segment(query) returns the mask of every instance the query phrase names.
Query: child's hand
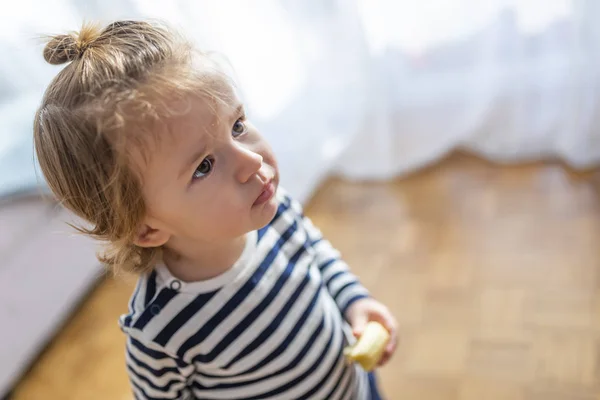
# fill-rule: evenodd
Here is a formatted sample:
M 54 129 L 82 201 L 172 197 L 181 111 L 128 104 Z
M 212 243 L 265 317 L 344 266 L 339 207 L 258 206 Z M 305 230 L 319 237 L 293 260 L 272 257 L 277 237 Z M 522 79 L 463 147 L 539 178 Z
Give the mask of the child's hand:
M 397 322 L 387 307 L 381 303 L 371 298 L 364 298 L 354 302 L 347 310 L 345 316 L 352 328 L 354 336 L 358 338 L 362 335 L 364 328 L 369 321 L 375 321 L 380 323 L 390 332 L 390 340 L 378 365 L 382 366 L 386 364 L 396 350 L 397 338 Z

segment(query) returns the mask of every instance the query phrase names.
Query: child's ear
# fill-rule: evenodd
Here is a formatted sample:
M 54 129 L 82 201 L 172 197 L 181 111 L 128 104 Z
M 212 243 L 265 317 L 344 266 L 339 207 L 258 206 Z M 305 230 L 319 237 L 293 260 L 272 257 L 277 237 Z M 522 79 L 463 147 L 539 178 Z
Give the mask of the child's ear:
M 170 234 L 165 231 L 160 229 L 156 229 L 144 224 L 138 231 L 137 235 L 133 243 L 137 246 L 147 248 L 152 247 L 159 247 L 167 243 L 170 238 Z

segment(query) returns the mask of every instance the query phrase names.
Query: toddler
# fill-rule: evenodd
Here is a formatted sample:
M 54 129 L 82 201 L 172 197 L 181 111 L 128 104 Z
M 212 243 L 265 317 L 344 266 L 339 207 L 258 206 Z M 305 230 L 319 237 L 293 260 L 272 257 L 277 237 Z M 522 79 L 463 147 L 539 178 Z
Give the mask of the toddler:
M 247 118 L 233 83 L 210 56 L 197 50 L 165 25 L 140 21 L 116 21 L 103 28 L 85 24 L 80 32 L 52 37 L 44 49 L 44 58 L 51 64 L 69 63 L 48 86 L 34 121 L 35 150 L 48 185 L 61 203 L 90 224 L 77 228 L 107 244 L 99 259 L 114 271 L 130 271 L 140 276 L 127 313 L 120 318 L 120 326 L 127 338 L 126 353 L 127 370 L 136 399 L 380 399 L 374 375 L 345 360 L 342 349 L 360 335 L 367 321 L 380 321 L 393 336 L 379 365 L 387 361 L 396 347 L 396 322 L 386 307 L 372 298 L 340 258 L 339 254 L 304 215 L 300 205 L 279 186 L 279 173 L 273 151 Z

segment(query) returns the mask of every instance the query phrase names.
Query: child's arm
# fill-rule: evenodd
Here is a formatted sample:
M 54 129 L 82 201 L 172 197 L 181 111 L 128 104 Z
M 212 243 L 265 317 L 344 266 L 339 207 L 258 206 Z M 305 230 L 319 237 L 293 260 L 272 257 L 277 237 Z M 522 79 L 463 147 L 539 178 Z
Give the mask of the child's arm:
M 158 346 L 144 343 L 128 336 L 126 347 L 126 366 L 134 396 L 136 400 L 173 399 L 185 399 L 188 394 L 187 377 L 193 372 L 193 366 L 185 365 L 180 361 L 160 350 Z
M 327 288 L 343 315 L 350 324 L 356 337 L 361 337 L 369 321 L 379 322 L 387 331 L 390 337 L 382 355 L 377 353 L 378 365 L 385 365 L 395 351 L 397 340 L 397 322 L 387 307 L 371 297 L 366 288 L 361 284 L 356 276 L 350 272 L 348 265 L 342 260 L 340 254 L 322 235 L 309 218 L 304 215 L 301 205 L 286 194 L 286 200 L 290 202 L 290 206 L 298 215 L 308 235 L 308 239 L 316 252 L 315 259 Z M 370 370 L 374 365 L 368 365 Z
M 302 207 L 299 203 L 284 192 L 284 196 L 296 214 L 300 216 L 303 226 L 316 253 L 316 261 L 323 280 L 329 292 L 344 315 L 351 304 L 360 299 L 369 297 L 369 291 L 361 284 L 356 276 L 352 274 L 348 266 L 342 258 L 340 252 L 333 247 L 329 241 L 325 239 L 319 229 L 315 227 L 311 220 L 304 215 Z
M 351 272 L 349 267 L 346 262 L 342 259 L 339 251 L 333 247 L 329 241 L 323 237 L 319 229 L 314 226 L 312 222 L 307 216 L 303 218 L 305 228 L 316 252 L 316 262 L 321 273 L 323 281 L 329 292 L 344 315 L 349 307 L 356 301 L 370 296 L 368 290 L 361 284 L 356 276 Z

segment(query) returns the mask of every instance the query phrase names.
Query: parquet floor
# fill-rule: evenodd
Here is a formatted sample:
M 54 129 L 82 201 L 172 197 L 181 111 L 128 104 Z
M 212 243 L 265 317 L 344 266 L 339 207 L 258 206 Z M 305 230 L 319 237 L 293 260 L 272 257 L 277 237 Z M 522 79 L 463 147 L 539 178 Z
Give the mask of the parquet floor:
M 380 380 L 388 399 L 427 400 L 600 400 L 600 201 L 594 174 L 573 174 L 554 164 L 499 167 L 466 155 L 454 155 L 439 165 L 398 181 L 376 184 L 350 184 L 337 179 L 324 183 L 307 208 L 307 213 L 342 252 L 361 279 L 377 297 L 391 307 L 401 324 L 401 345 L 391 364 L 380 371 Z M 125 307 L 133 282 L 107 279 L 94 291 L 13 393 L 15 400 L 55 399 L 97 400 L 130 398 L 123 363 L 123 338 L 115 321 Z

